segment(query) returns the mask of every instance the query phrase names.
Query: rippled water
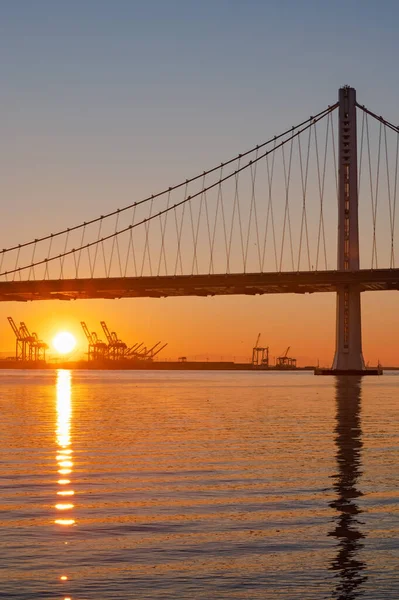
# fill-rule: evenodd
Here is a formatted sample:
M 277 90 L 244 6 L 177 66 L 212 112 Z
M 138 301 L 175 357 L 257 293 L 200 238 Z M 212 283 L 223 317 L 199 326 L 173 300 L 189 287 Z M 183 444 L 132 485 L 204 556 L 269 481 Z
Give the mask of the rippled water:
M 366 379 L 315 377 L 309 373 L 68 372 L 0 371 L 0 598 L 15 599 L 225 599 L 303 599 L 338 598 L 397 599 L 399 595 L 399 484 L 398 374 Z

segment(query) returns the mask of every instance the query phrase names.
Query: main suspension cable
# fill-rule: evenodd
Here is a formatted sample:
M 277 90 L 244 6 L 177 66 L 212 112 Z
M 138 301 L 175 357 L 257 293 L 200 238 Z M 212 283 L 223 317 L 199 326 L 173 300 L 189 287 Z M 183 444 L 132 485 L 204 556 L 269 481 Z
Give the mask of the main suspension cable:
M 111 212 L 76 225 L 24 243 L 0 250 L 0 255 L 5 256 L 3 255 L 9 252 L 61 236 L 99 222 L 156 199 L 213 173 L 245 157 L 288 135 L 313 121 L 314 119 L 318 120 L 333 111 L 338 107 L 338 103 L 335 103 L 314 116 L 310 117 L 298 125 L 289 129 L 278 135 L 271 138 L 270 139 L 231 159 L 178 184 L 167 188 L 162 191 L 130 204 L 120 209 L 119 208 Z
M 294 127 L 288 132 L 294 132 L 291 136 L 283 140 L 271 149 L 259 155 L 242 166 L 241 165 L 234 171 L 220 178 L 215 182 L 195 193 L 186 197 L 181 201 L 162 210 L 136 223 L 129 225 L 118 231 L 112 233 L 97 240 L 67 251 L 66 246 L 63 253 L 53 257 L 49 257 L 36 262 L 31 261 L 31 264 L 16 268 L 4 272 L 0 272 L 0 276 L 7 275 L 37 266 L 56 260 L 60 260 L 63 264 L 65 257 L 73 254 L 83 249 L 88 249 L 100 243 L 103 245 L 105 241 L 130 231 L 135 228 L 144 224 L 147 228 L 151 221 L 181 206 L 230 179 L 237 176 L 241 172 L 262 160 L 277 150 L 283 147 L 335 110 L 339 104 L 337 103 L 306 122 L 302 128 Z M 39 242 L 62 234 L 62 233 L 51 235 L 26 244 L 17 246 L 3 251 L 3 253 L 13 250 L 18 250 L 23 247 L 34 244 L 34 250 Z M 98 221 L 103 222 L 104 216 L 89 222 L 75 228 L 76 229 Z M 66 244 L 70 234 L 73 229 L 66 229 L 63 233 L 67 234 Z M 107 216 L 117 215 L 123 210 L 127 210 L 127 208 L 111 213 Z M 242 155 L 237 160 L 241 163 L 242 157 L 251 153 L 249 152 Z M 129 208 L 135 208 L 139 203 L 134 203 Z M 156 196 L 149 197 L 152 203 Z M 203 173 L 200 177 L 204 178 L 207 173 Z

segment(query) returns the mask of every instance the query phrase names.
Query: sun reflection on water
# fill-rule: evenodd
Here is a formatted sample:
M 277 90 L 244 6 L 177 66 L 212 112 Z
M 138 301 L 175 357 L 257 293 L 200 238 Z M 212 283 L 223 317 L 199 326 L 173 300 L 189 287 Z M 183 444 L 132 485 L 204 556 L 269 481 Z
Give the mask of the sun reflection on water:
M 56 519 L 55 522 L 57 524 L 65 526 L 71 525 L 75 524 L 75 520 L 73 519 Z
M 72 409 L 71 386 L 71 371 L 59 370 L 57 374 L 56 393 L 56 410 L 57 414 L 56 431 L 56 437 L 57 449 L 56 458 L 58 470 L 58 474 L 62 476 L 71 475 L 73 464 L 72 457 L 73 451 L 71 447 L 71 431 Z M 75 491 L 69 487 L 71 484 L 71 479 L 67 478 L 62 478 L 57 480 L 57 484 L 63 488 L 57 491 L 57 496 L 68 497 L 75 495 Z M 76 525 L 76 520 L 68 516 L 67 518 L 59 518 L 55 519 L 55 524 L 63 528 L 67 528 Z M 74 504 L 67 502 L 56 502 L 55 509 L 63 513 L 67 513 L 74 508 Z M 64 582 L 68 580 L 68 575 L 61 575 L 60 580 Z
M 71 426 L 72 410 L 71 387 L 71 371 L 59 370 L 57 376 L 56 394 L 57 398 L 57 418 L 56 439 L 58 447 L 56 458 L 59 467 L 58 473 L 62 475 L 68 475 L 72 473 L 73 462 L 71 456 L 73 452 L 71 446 Z M 58 503 L 54 506 L 57 510 L 64 511 L 73 509 L 74 505 L 70 503 Z M 74 519 L 56 519 L 56 523 L 63 526 L 76 524 Z M 56 495 L 66 496 L 70 496 L 74 495 L 74 490 L 70 489 L 63 489 L 62 491 L 58 491 Z M 70 485 L 70 479 L 59 479 L 59 485 Z
M 72 411 L 71 392 L 71 375 L 70 371 L 63 370 L 59 370 L 57 374 L 57 385 L 56 389 L 57 397 L 57 444 L 62 450 L 57 451 L 61 453 L 64 450 L 69 449 L 71 441 L 70 438 L 70 427 Z

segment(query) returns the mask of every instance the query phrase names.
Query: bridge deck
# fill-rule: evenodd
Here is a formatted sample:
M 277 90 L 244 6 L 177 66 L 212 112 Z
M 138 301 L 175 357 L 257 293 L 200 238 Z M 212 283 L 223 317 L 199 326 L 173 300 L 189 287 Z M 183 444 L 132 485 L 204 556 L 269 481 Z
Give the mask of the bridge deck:
M 102 298 L 107 299 L 141 297 L 198 296 L 231 295 L 237 294 L 252 295 L 262 294 L 335 292 L 344 284 L 359 285 L 361 291 L 392 290 L 399 290 L 399 269 L 373 269 L 354 272 L 324 271 L 246 274 L 140 277 L 48 280 L 32 281 L 0 281 L 0 301 L 25 301 L 59 299 L 66 300 Z

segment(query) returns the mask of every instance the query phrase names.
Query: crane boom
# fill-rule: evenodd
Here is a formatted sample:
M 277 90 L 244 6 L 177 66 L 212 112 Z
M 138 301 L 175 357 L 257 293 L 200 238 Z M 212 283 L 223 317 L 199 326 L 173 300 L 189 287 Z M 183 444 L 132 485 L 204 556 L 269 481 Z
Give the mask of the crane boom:
M 143 346 L 144 342 L 139 343 L 141 344 L 137 344 L 130 349 L 127 354 L 128 355 L 130 355 L 137 354 L 139 349 Z
M 125 354 L 127 356 L 134 352 L 134 351 L 138 345 L 138 343 L 135 344 L 129 348 L 127 350 Z
M 19 340 L 23 339 L 21 336 L 20 332 L 17 327 L 12 317 L 7 317 L 7 318 L 14 333 L 17 339 Z
M 34 341 L 34 338 L 30 333 L 25 323 L 24 322 L 20 322 L 20 331 L 22 335 L 23 339 L 27 340 L 28 341 Z
M 108 328 L 105 322 L 103 321 L 100 322 L 100 323 L 103 330 L 105 334 L 108 344 L 112 344 L 113 342 L 113 340 Z
M 92 335 L 89 331 L 85 322 L 81 322 L 81 325 L 88 342 L 90 343 L 88 344 L 93 344 L 93 339 Z
M 159 348 L 159 349 L 155 351 L 157 352 L 154 352 L 152 356 L 153 358 L 160 352 L 169 344 L 167 343 L 164 344 L 164 345 Z
M 154 346 L 147 350 L 145 356 L 151 355 L 151 354 L 155 349 L 161 342 L 160 340 L 159 342 L 154 345 Z

